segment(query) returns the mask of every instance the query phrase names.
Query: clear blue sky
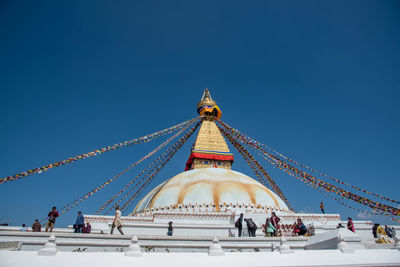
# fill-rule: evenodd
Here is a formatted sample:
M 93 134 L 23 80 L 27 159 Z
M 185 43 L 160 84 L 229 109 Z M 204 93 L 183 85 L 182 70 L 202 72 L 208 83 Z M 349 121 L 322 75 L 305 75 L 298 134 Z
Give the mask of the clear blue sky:
M 204 88 L 209 88 L 223 111 L 222 120 L 260 141 L 297 160 L 348 182 L 395 199 L 399 199 L 400 123 L 400 2 L 393 1 L 115 1 L 0 1 L 0 147 L 0 177 L 6 176 L 159 130 L 196 116 L 196 106 Z M 121 171 L 160 143 L 154 142 L 126 148 L 81 161 L 21 180 L 0 185 L 0 219 L 11 219 L 13 224 L 32 223 L 35 218 L 44 218 L 52 205 L 61 207 Z M 297 211 L 319 212 L 319 201 L 324 200 L 327 211 L 357 218 L 357 213 L 323 197 L 316 191 L 265 164 Z M 74 223 L 77 210 L 91 214 L 146 165 L 142 165 L 59 219 L 57 225 L 62 226 Z M 183 170 L 193 138 L 181 150 L 146 191 Z M 252 175 L 251 171 L 237 153 L 233 169 Z M 388 222 L 381 217 L 378 222 Z

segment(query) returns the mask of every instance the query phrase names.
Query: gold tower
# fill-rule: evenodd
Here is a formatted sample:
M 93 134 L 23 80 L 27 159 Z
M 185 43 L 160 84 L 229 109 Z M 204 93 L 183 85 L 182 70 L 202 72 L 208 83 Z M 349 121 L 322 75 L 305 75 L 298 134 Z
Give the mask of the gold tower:
M 194 144 L 192 148 L 190 156 L 186 164 L 185 170 L 208 168 L 219 168 L 230 169 L 234 159 L 225 140 L 217 126 L 214 120 L 219 120 L 222 114 L 222 113 L 217 104 L 212 98 L 208 89 L 205 90 L 201 99 L 197 106 L 197 111 L 202 117 L 202 123 Z

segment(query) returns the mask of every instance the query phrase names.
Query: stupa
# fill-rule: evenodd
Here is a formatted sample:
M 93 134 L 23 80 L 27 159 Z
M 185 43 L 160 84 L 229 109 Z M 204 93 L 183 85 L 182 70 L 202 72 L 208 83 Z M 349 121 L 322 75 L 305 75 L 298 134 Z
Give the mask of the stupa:
M 340 221 L 340 216 L 336 214 L 297 214 L 290 210 L 284 200 L 275 193 L 258 181 L 242 173 L 232 170 L 234 157 L 214 120 L 220 119 L 222 114 L 221 110 L 207 88 L 197 106 L 197 112 L 202 118 L 201 125 L 185 166 L 185 171 L 163 182 L 157 186 L 138 202 L 132 213 L 123 218 L 125 232 L 133 234 L 143 234 L 143 231 L 151 233 L 164 234 L 166 222 L 173 221 L 176 229 L 175 235 L 226 235 L 230 230 L 234 232 L 234 223 L 237 217 L 242 213 L 247 217 L 252 218 L 260 227 L 273 211 L 282 219 L 283 231 L 290 233 L 293 222 L 299 217 L 318 230 L 320 223 L 333 229 Z M 113 221 L 113 216 L 85 215 L 86 220 L 90 221 L 94 229 L 108 231 Z M 258 234 L 263 235 L 259 226 L 260 230 Z

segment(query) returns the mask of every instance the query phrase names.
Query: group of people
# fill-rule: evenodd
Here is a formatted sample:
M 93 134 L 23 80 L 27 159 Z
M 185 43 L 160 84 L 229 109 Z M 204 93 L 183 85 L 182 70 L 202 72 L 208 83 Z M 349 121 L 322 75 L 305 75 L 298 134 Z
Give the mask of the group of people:
M 307 231 L 307 228 L 300 218 L 298 218 L 296 222 L 293 225 L 292 236 L 302 236 L 306 235 Z
M 87 221 L 85 226 L 84 220 L 84 216 L 83 216 L 81 211 L 79 211 L 78 214 L 75 224 L 73 225 L 74 231 L 74 233 L 90 233 L 91 231 L 91 226 L 89 222 L 88 223 Z
M 282 220 L 272 211 L 271 217 L 266 219 L 265 223 L 262 227 L 266 237 L 274 237 L 279 235 L 279 228 L 280 230 L 279 222 Z M 247 228 L 249 237 L 256 237 L 257 224 L 250 218 L 244 218 L 242 212 L 239 217 L 235 222 L 235 226 L 238 230 L 238 237 L 241 237 L 243 233 L 243 221 L 245 221 Z M 294 226 L 295 226 L 293 231 L 295 231 L 297 235 L 302 235 L 306 233 L 307 229 L 300 219 L 298 219 Z M 305 228 L 305 233 L 304 231 Z
M 258 228 L 255 222 L 250 218 L 243 218 L 243 213 L 241 213 L 239 217 L 235 223 L 235 227 L 238 228 L 238 237 L 240 237 L 242 236 L 243 228 L 243 221 L 245 221 L 247 226 L 248 234 L 251 237 L 255 237 L 257 228 Z
M 347 229 L 353 232 L 355 232 L 354 224 L 351 217 L 348 217 L 347 225 Z M 337 229 L 342 228 L 346 228 L 341 224 L 343 223 L 338 223 L 337 227 L 336 227 Z
M 375 223 L 372 228 L 372 231 L 374 238 L 377 238 L 377 243 L 389 244 L 394 242 L 394 240 L 393 240 L 396 236 L 396 230 L 395 232 L 394 228 L 390 228 L 386 224 L 384 228 L 381 224 Z
M 81 211 L 79 211 L 74 226 L 73 224 L 74 233 L 91 233 L 91 225 L 87 221 L 85 225 L 85 220 L 83 215 Z M 48 232 L 48 231 L 52 232 L 56 221 L 56 218 L 60 216 L 58 212 L 56 207 L 54 206 L 48 214 L 48 222 L 47 220 L 45 231 Z M 119 205 L 115 209 L 115 215 L 111 229 L 110 234 L 114 234 L 113 233 L 115 226 L 122 235 L 123 235 L 122 227 L 121 212 L 119 209 Z M 41 232 L 42 225 L 37 218 L 32 226 L 32 232 Z M 24 223 L 19 230 L 24 232 L 28 232 L 28 228 Z M 103 231 L 100 232 L 104 233 Z
M 263 227 L 264 229 L 265 236 L 270 237 L 278 236 L 279 234 L 279 228 L 280 230 L 279 222 L 282 220 L 274 213 L 276 212 L 272 212 L 270 218 L 266 218 L 266 221 Z
M 59 213 L 57 211 L 56 207 L 54 206 L 50 212 L 48 214 L 48 221 L 46 224 L 46 226 L 45 231 L 48 232 L 48 231 L 52 232 L 55 224 L 56 218 L 59 217 Z M 41 232 L 42 225 L 40 223 L 38 219 L 36 219 L 32 226 L 32 231 L 35 232 Z M 20 229 L 20 231 L 24 231 L 24 232 L 28 231 L 28 229 L 24 223 Z

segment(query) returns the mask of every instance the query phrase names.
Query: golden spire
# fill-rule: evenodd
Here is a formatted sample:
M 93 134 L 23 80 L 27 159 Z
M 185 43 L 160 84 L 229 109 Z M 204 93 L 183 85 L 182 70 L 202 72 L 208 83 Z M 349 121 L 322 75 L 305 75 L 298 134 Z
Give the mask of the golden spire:
M 195 143 L 193 144 L 191 154 L 186 165 L 186 170 L 204 168 L 219 168 L 230 169 L 234 159 L 225 140 L 215 122 L 215 119 L 220 119 L 222 113 L 216 103 L 212 98 L 207 88 L 205 89 L 202 97 L 197 106 L 197 112 L 205 117 L 202 121 Z

